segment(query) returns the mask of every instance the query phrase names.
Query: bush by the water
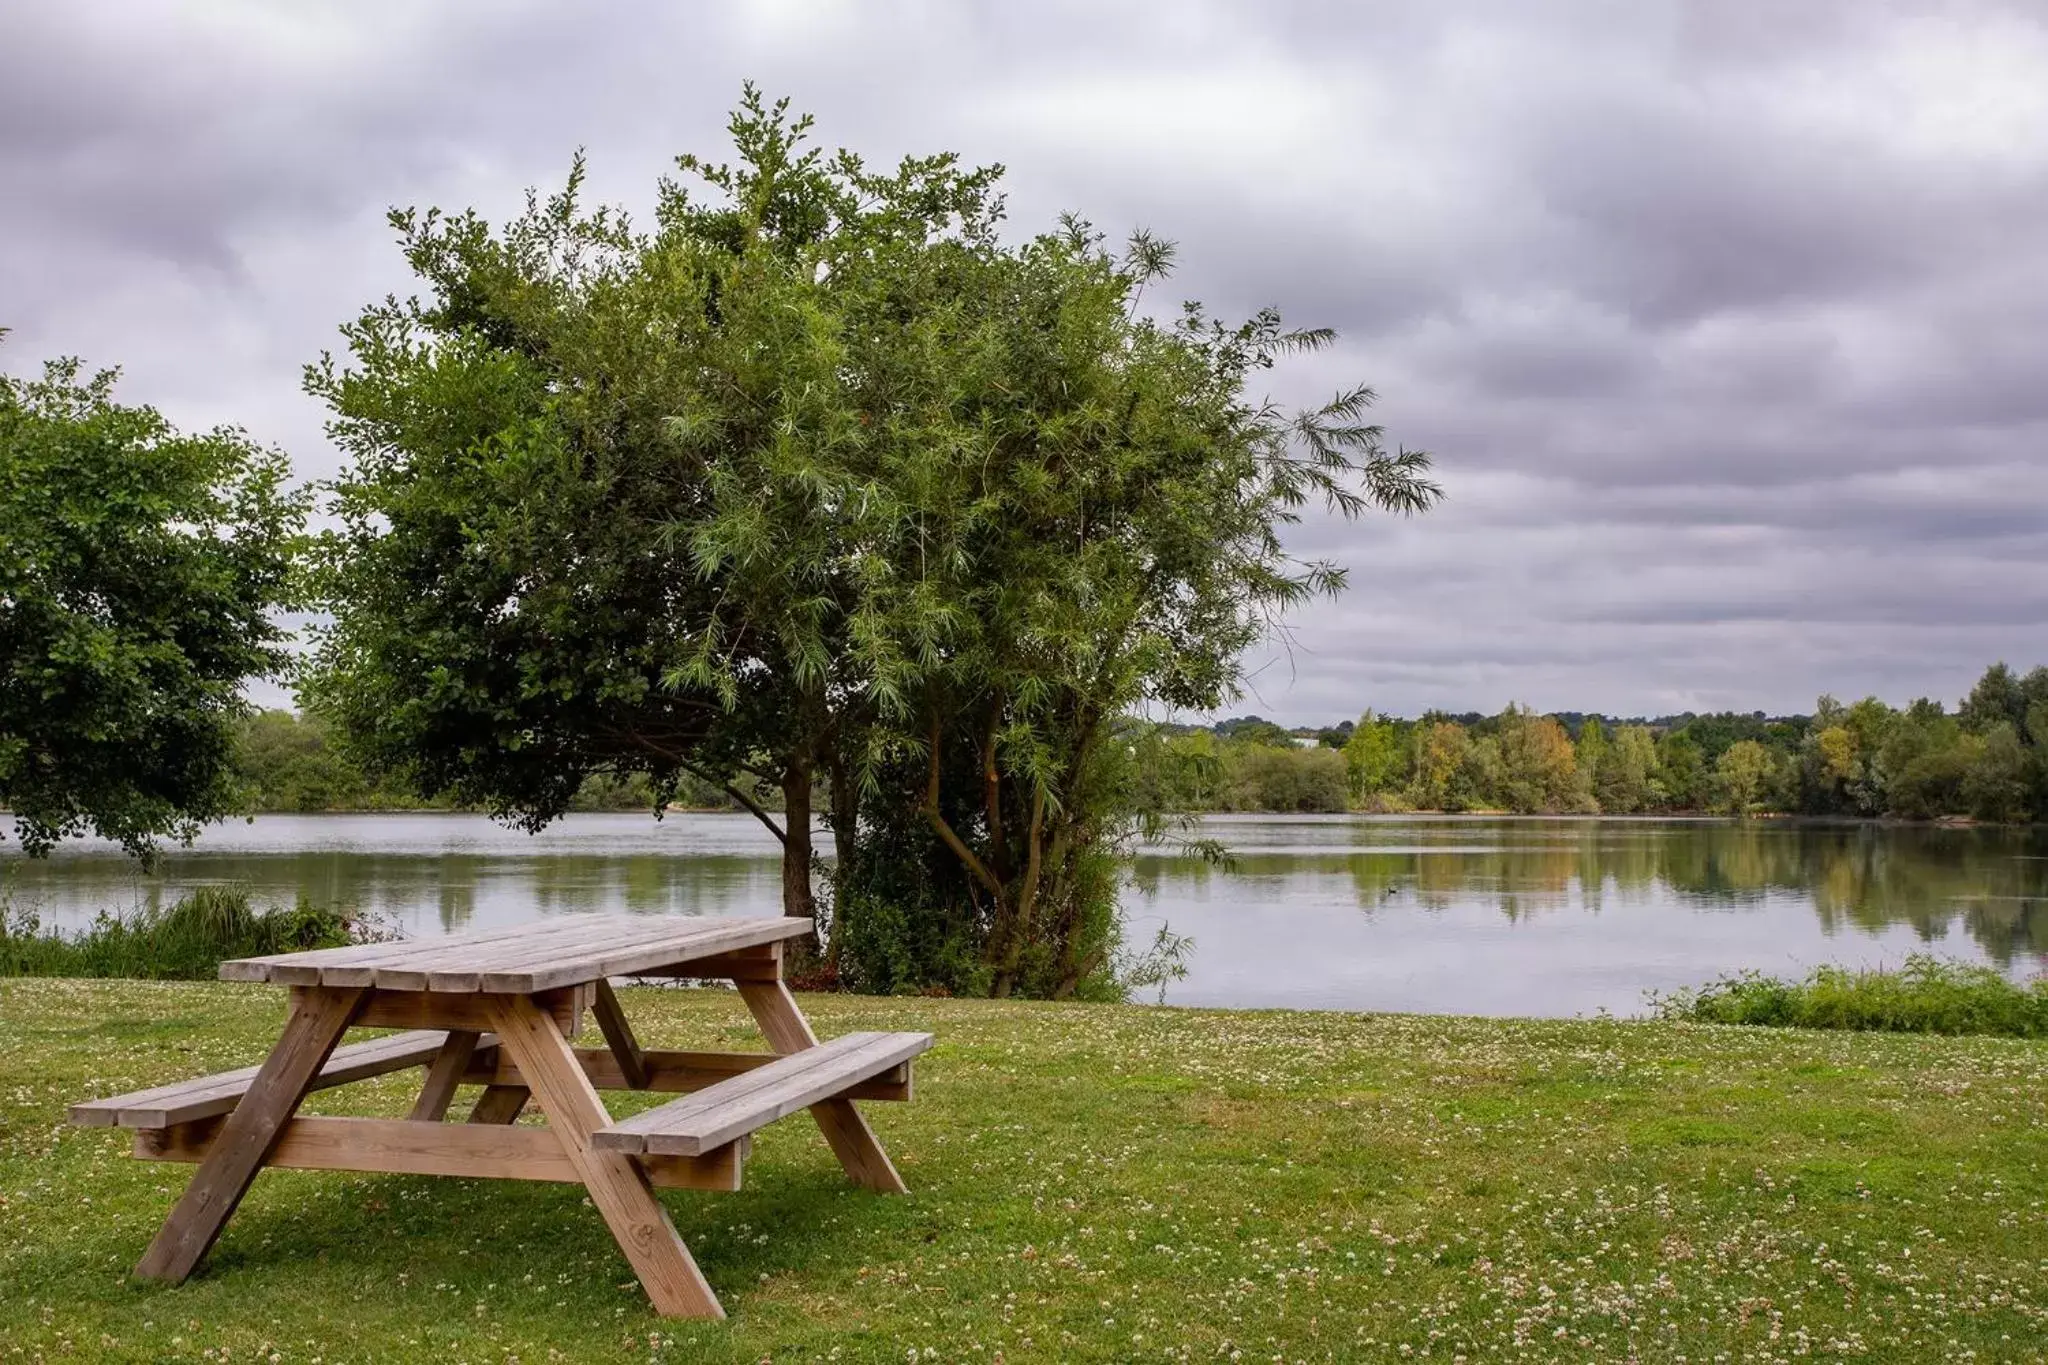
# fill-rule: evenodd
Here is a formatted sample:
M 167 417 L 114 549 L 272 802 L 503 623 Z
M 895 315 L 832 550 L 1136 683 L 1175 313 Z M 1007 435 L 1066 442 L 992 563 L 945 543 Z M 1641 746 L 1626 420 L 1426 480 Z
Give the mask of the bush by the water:
M 125 915 L 104 911 L 79 935 L 44 928 L 34 911 L 11 912 L 0 919 L 0 976 L 124 977 L 154 979 L 212 979 L 225 959 L 343 945 L 375 936 L 365 924 L 338 911 L 314 907 L 302 899 L 293 907 L 252 908 L 247 891 L 226 887 L 202 887 L 165 909 L 143 910 Z
M 1802 981 L 1788 982 L 1750 972 L 1723 978 L 1705 986 L 1651 997 L 1652 1012 L 1666 1020 L 1789 1027 L 1922 1033 L 2048 1037 L 2048 976 L 2020 986 L 1989 967 L 1914 955 L 1898 970 L 1851 970 L 1835 966 L 1818 967 Z

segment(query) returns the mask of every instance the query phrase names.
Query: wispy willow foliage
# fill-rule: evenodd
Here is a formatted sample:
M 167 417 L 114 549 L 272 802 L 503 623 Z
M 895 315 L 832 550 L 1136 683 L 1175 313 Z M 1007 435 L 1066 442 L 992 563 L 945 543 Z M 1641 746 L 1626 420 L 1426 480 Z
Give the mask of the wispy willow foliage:
M 1103 869 L 1129 808 L 1106 743 L 1116 718 L 1139 703 L 1210 707 L 1235 694 L 1239 656 L 1293 606 L 1344 586 L 1341 567 L 1289 556 L 1281 534 L 1305 509 L 1421 511 L 1436 500 L 1426 455 L 1385 448 L 1361 387 L 1297 414 L 1252 393 L 1260 372 L 1333 337 L 1289 329 L 1271 312 L 1228 326 L 1192 306 L 1159 323 L 1138 306 L 1172 261 L 1171 246 L 1142 234 L 1120 253 L 1077 218 L 1019 244 L 1001 237 L 1000 168 L 963 169 L 951 155 L 911 159 L 884 173 L 806 145 L 810 125 L 748 91 L 732 121 L 733 164 L 682 157 L 646 231 L 579 203 L 582 172 L 499 234 L 472 215 L 394 214 L 426 298 L 373 306 L 347 331 L 355 361 L 310 373 L 355 464 L 337 490 L 344 525 L 325 562 L 333 613 L 316 695 L 372 758 L 536 824 L 554 817 L 594 767 L 782 788 L 786 908 L 810 912 L 809 793 L 821 786 L 838 850 L 839 962 L 860 984 L 1065 993 L 1104 976 L 1115 946 L 1113 879 Z M 862 920 L 910 926 L 861 948 Z

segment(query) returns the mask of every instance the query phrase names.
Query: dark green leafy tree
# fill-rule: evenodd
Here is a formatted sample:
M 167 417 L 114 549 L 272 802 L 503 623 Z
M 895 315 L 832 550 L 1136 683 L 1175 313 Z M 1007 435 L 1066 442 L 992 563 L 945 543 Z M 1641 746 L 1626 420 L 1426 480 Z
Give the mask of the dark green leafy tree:
M 1600 759 L 1595 778 L 1595 796 L 1601 809 L 1607 813 L 1630 814 L 1651 808 L 1656 801 L 1659 766 L 1655 742 L 1648 729 L 1641 725 L 1618 726 Z
M 346 330 L 352 360 L 310 371 L 352 465 L 336 489 L 341 530 L 324 555 L 324 593 L 334 615 L 310 696 L 373 765 L 536 827 L 560 814 L 588 773 L 645 774 L 658 801 L 686 773 L 721 783 L 737 799 L 779 788 L 786 815 L 755 809 L 784 842 L 784 907 L 812 912 L 811 791 L 822 786 L 837 854 L 833 950 L 856 983 L 1061 995 L 1107 982 L 1117 949 L 1114 856 L 1136 810 L 1123 717 L 1148 704 L 1207 710 L 1236 695 L 1238 657 L 1293 606 L 1343 587 L 1341 569 L 1289 557 L 1280 533 L 1306 506 L 1421 511 L 1439 496 L 1420 453 L 1384 449 L 1361 387 L 1303 414 L 1278 409 L 1250 386 L 1284 357 L 1329 346 L 1329 332 L 1288 330 L 1272 312 L 1227 326 L 1190 307 L 1166 323 L 1139 313 L 1141 291 L 1167 273 L 1172 248 L 1142 235 L 1116 254 L 1079 221 L 1015 246 L 998 237 L 997 170 L 962 170 L 951 156 L 910 159 L 885 174 L 805 147 L 808 124 L 748 92 L 733 120 L 734 164 L 682 158 L 647 232 L 579 202 L 580 176 L 498 234 L 473 215 L 393 215 L 425 297 L 374 305 Z
M 182 436 L 153 409 L 116 403 L 113 371 L 85 377 L 76 361 L 50 363 L 38 381 L 0 376 L 0 754 L 0 801 L 11 807 L 26 851 L 44 855 L 62 838 L 95 832 L 145 856 L 160 836 L 184 838 L 238 804 L 231 752 L 246 680 L 283 675 L 292 657 L 276 612 L 296 605 L 292 571 L 306 500 L 289 489 L 287 459 L 232 428 Z
M 2001 719 L 1992 723 L 1982 736 L 1980 746 L 1961 780 L 1959 794 L 1965 809 L 1976 818 L 1996 822 L 2015 822 L 2027 819 L 2033 810 L 2032 796 L 2037 784 L 2036 772 L 2038 757 L 2030 752 L 2011 720 Z

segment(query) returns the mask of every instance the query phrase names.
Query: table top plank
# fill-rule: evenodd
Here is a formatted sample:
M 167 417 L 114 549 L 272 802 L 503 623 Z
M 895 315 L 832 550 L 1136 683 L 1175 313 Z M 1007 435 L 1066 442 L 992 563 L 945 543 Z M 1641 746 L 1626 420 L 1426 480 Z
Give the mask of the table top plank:
M 609 944 L 578 961 L 539 966 L 530 970 L 492 970 L 482 977 L 482 989 L 489 992 L 528 993 L 574 985 L 604 977 L 686 967 L 688 961 L 803 936 L 812 930 L 810 918 L 785 917 L 706 917 L 698 922 L 703 929 L 680 947 L 673 940 Z
M 364 960 L 327 965 L 317 963 L 320 984 L 377 986 L 387 989 L 425 989 L 425 976 L 436 962 L 480 961 L 502 950 L 517 949 L 531 953 L 542 940 L 573 943 L 588 931 L 586 926 L 568 921 L 541 921 L 498 931 L 486 931 L 473 938 L 466 934 L 410 942 L 391 953 Z
M 219 968 L 223 980 L 293 985 L 468 993 L 528 994 L 587 983 L 608 976 L 686 967 L 689 961 L 798 937 L 811 932 L 811 919 L 785 916 L 575 915 L 528 924 L 412 941 L 366 945 L 229 960 Z
M 539 960 L 527 944 L 517 941 L 493 945 L 483 954 L 439 958 L 427 966 L 425 990 L 477 992 L 486 989 L 484 977 L 499 972 L 530 972 Z M 584 959 L 621 947 L 674 943 L 673 916 L 649 918 L 645 917 L 599 929 L 588 929 L 567 941 L 556 940 L 551 944 L 558 955 L 567 949 L 579 968 Z M 588 976 L 564 984 L 581 984 Z M 695 926 L 705 922 L 693 919 L 688 922 Z

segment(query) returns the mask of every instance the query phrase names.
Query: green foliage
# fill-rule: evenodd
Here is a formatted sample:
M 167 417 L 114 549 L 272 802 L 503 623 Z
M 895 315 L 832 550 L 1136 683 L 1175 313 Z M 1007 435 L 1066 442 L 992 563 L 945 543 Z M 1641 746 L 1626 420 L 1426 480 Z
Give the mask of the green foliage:
M 1340 753 L 1327 749 L 1275 748 L 1255 743 L 1231 747 L 1217 809 L 1234 811 L 1339 812 L 1349 807 L 1345 761 Z
M 145 857 L 159 836 L 184 838 L 237 805 L 230 757 L 246 679 L 282 675 L 291 660 L 275 612 L 298 605 L 290 576 L 307 498 L 287 489 L 287 458 L 228 428 L 181 436 L 153 409 L 116 404 L 113 371 L 83 378 L 77 361 L 48 364 L 40 381 L 0 376 L 0 679 L 0 802 L 13 810 L 21 843 L 31 855 L 45 854 L 61 839 L 94 831 Z
M 1846 706 L 1825 695 L 1813 717 L 1767 718 L 1762 712 L 1672 716 L 1646 724 L 1575 712 L 1542 717 L 1516 704 L 1494 716 L 1429 714 L 1416 722 L 1364 712 L 1343 745 L 1345 795 L 1351 809 L 1630 814 L 1714 810 L 1735 814 L 1778 813 L 1932 820 L 1963 816 L 1994 822 L 2026 822 L 2048 813 L 2048 763 L 2031 735 L 2048 735 L 2048 668 L 2018 676 L 1995 664 L 1954 715 L 1929 698 L 1896 710 L 1874 697 Z M 1134 751 L 1147 772 L 1148 810 L 1335 809 L 1325 800 L 1297 804 L 1285 783 L 1253 781 L 1242 752 L 1254 745 L 1275 745 L 1259 767 L 1277 774 L 1293 742 L 1287 730 L 1251 716 L 1202 729 L 1181 727 Z
M 286 710 L 263 710 L 243 718 L 238 725 L 234 753 L 234 768 L 247 808 L 258 811 L 307 812 L 417 808 L 427 802 L 389 783 L 375 783 L 334 744 L 330 726 L 317 716 L 302 717 Z
M 1499 748 L 1500 774 L 1497 789 L 1506 808 L 1519 813 L 1587 811 L 1593 809 L 1590 781 L 1579 768 L 1572 740 L 1555 718 L 1535 715 L 1529 708 L 1510 705 L 1498 719 L 1495 740 Z M 1595 721 L 1593 733 L 1600 734 Z
M 1983 1034 L 2033 1038 L 2048 1037 L 2048 977 L 2018 986 L 1994 969 L 1915 954 L 1898 971 L 1858 970 L 1824 965 L 1796 983 L 1773 979 L 1752 972 L 1724 978 L 1701 988 L 1652 997 L 1653 1010 L 1660 1018 L 1712 1023 L 1958 1035 Z
M 389 774 L 374 780 L 337 740 L 333 726 L 319 716 L 280 710 L 262 710 L 243 717 L 237 722 L 233 752 L 234 775 L 239 788 L 240 810 L 299 813 L 459 808 L 447 795 L 429 798 L 407 789 Z M 596 772 L 587 777 L 570 800 L 570 809 L 579 811 L 651 810 L 657 796 L 643 774 Z M 670 795 L 676 803 L 690 809 L 739 810 L 726 791 L 686 774 Z M 780 793 L 761 793 L 756 798 L 771 809 L 780 805 Z
M 1394 721 L 1376 716 L 1369 708 L 1362 716 L 1343 747 L 1348 793 L 1355 803 L 1392 790 L 1406 778 L 1407 756 L 1401 728 Z
M 1595 800 L 1602 811 L 1617 814 L 1631 814 L 1652 808 L 1658 802 L 1660 765 L 1655 742 L 1647 727 L 1640 725 L 1624 725 L 1617 728 L 1611 742 L 1600 757 L 1594 774 Z
M 103 911 L 85 932 L 72 936 L 43 928 L 33 911 L 9 911 L 0 921 L 0 976 L 109 977 L 214 980 L 221 961 L 232 958 L 331 947 L 375 939 L 375 928 L 335 910 L 316 908 L 302 899 L 295 907 L 253 910 L 246 891 L 228 887 L 204 887 L 189 893 L 167 909 L 138 911 L 127 916 Z
M 1989 821 L 2013 822 L 2025 819 L 2030 811 L 2035 769 L 2039 761 L 2037 753 L 2031 753 L 2011 721 L 2002 719 L 1992 724 L 1981 740 L 1981 746 L 1961 781 L 1960 797 L 1972 816 Z
M 1731 814 L 1747 816 L 1760 808 L 1775 767 L 1771 752 L 1756 740 L 1740 740 L 1725 750 L 1715 765 L 1715 780 L 1721 809 Z
M 1290 329 L 1270 310 L 1228 325 L 1189 305 L 1164 324 L 1138 312 L 1139 295 L 1168 271 L 1172 247 L 1141 233 L 1118 253 L 1078 219 L 1015 245 L 999 236 L 998 168 L 963 170 L 951 155 L 908 159 L 886 174 L 806 146 L 809 125 L 749 90 L 732 119 L 733 164 L 681 157 L 648 233 L 580 200 L 582 171 L 499 233 L 474 215 L 393 214 L 423 298 L 372 305 L 346 330 L 352 359 L 308 372 L 351 464 L 336 489 L 342 527 L 322 554 L 323 596 L 333 615 L 309 695 L 371 770 L 538 827 L 559 815 L 591 772 L 643 776 L 659 799 L 692 773 L 747 803 L 751 783 L 781 790 L 787 818 L 756 810 L 784 842 L 784 908 L 813 914 L 810 798 L 822 786 L 836 847 L 839 966 L 862 983 L 1066 995 L 1092 989 L 1116 954 L 1113 853 L 1137 829 L 1134 779 L 1112 735 L 1146 705 L 1208 710 L 1236 694 L 1240 657 L 1291 607 L 1344 586 L 1341 568 L 1291 558 L 1280 534 L 1305 509 L 1422 511 L 1438 498 L 1423 454 L 1385 449 L 1362 386 L 1305 413 L 1286 412 L 1251 389 L 1284 358 L 1330 346 L 1332 333 Z

